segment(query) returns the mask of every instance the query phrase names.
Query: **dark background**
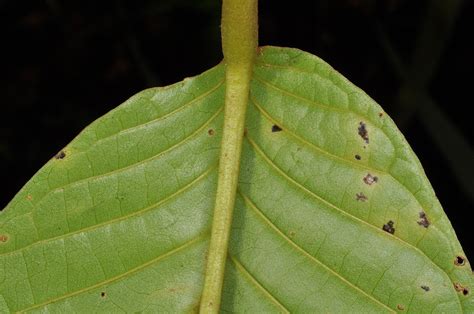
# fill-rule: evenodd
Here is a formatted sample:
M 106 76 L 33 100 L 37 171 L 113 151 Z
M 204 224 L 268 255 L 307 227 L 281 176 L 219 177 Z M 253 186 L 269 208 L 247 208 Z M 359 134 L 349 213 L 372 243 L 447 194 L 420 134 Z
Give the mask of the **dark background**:
M 58 0 L 30 1 L 0 0 L 0 208 L 4 207 L 27 180 L 50 158 L 91 122 L 144 88 L 170 84 L 199 73 L 221 61 L 219 24 L 220 0 L 72 1 Z M 474 2 L 455 0 L 332 0 L 321 1 L 309 0 L 279 1 L 260 0 L 260 44 L 296 47 L 320 56 L 379 102 L 395 121 L 417 154 L 469 257 L 474 258 L 471 214 L 474 196 L 472 135 L 469 108 L 473 107 L 474 40 Z

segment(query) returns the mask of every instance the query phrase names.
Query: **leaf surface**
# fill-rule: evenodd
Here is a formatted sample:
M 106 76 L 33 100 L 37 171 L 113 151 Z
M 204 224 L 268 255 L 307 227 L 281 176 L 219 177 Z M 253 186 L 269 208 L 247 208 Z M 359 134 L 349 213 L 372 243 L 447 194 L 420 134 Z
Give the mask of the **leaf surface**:
M 249 101 L 238 190 L 223 295 L 222 312 L 473 312 L 474 303 L 470 288 L 474 285 L 471 269 L 453 230 L 428 181 L 418 160 L 392 121 L 375 102 L 319 58 L 295 49 L 267 47 L 261 49 L 254 70 Z M 15 197 L 0 215 L 0 312 L 138 312 L 175 312 L 196 311 L 199 306 L 217 179 L 217 168 L 223 119 L 225 65 L 221 64 L 206 72 L 168 87 L 144 90 L 93 123 L 42 168 Z

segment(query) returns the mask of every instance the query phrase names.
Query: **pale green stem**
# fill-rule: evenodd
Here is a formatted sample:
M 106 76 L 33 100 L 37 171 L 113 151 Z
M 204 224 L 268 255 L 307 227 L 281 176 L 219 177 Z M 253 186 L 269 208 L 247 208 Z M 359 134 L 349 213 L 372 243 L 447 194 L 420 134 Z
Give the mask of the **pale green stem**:
M 249 89 L 253 65 L 258 45 L 257 36 L 258 32 L 257 11 L 257 0 L 224 0 L 222 8 L 222 44 L 226 69 L 226 84 L 224 124 L 221 148 L 217 190 L 210 242 L 205 273 L 204 287 L 200 307 L 200 313 L 219 313 L 229 239 L 239 173 L 246 109 L 248 101 Z

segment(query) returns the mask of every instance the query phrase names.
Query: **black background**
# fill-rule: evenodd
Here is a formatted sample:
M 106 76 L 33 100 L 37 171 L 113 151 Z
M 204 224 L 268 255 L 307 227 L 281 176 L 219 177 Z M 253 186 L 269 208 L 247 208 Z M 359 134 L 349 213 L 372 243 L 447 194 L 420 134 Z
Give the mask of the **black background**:
M 64 1 L 56 0 L 32 1 L 0 0 L 0 179 L 0 208 L 4 207 L 27 180 L 50 158 L 91 122 L 144 88 L 174 83 L 188 76 L 196 75 L 221 61 L 219 24 L 220 14 L 220 0 L 84 1 Z M 474 258 L 472 235 L 472 184 L 473 168 L 470 162 L 456 173 L 453 169 L 461 164 L 460 157 L 472 161 L 471 115 L 467 110 L 474 105 L 472 98 L 474 65 L 473 56 L 474 5 L 472 1 L 464 1 L 457 14 L 452 15 L 448 9 L 441 9 L 430 15 L 430 8 L 438 3 L 451 4 L 458 1 L 448 0 L 427 1 L 401 0 L 274 1 L 260 0 L 260 44 L 299 48 L 320 56 L 376 100 L 392 116 L 418 156 L 468 256 Z M 458 130 L 467 146 L 467 154 L 461 154 L 449 136 L 436 140 L 425 124 L 443 130 L 446 126 L 427 119 L 417 111 L 418 101 L 399 102 L 402 86 L 415 91 L 426 90 L 450 124 Z M 417 86 L 417 75 L 424 72 L 434 58 L 433 74 L 423 87 Z M 395 65 L 392 53 L 397 54 L 404 67 L 412 69 L 406 80 L 397 74 L 401 67 Z M 426 38 L 433 40 L 416 56 L 417 49 Z M 444 32 L 449 16 L 454 16 L 451 32 Z M 391 50 L 383 46 L 387 39 L 391 44 Z M 428 26 L 420 36 L 425 21 Z M 442 149 L 455 152 L 446 155 Z

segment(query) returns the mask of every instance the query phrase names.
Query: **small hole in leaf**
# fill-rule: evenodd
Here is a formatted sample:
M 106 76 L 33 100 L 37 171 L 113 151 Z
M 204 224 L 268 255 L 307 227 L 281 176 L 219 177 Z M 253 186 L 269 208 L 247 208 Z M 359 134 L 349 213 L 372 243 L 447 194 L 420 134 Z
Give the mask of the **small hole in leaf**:
M 361 160 L 361 156 L 357 154 L 355 156 L 356 161 L 357 160 Z
M 464 257 L 460 256 L 456 256 L 454 263 L 455 261 L 455 265 L 460 266 L 461 266 L 465 265 L 465 261 Z
M 466 288 L 464 288 L 462 292 L 464 296 L 467 296 L 469 294 L 469 290 Z
M 282 131 L 282 128 L 279 126 L 275 124 L 275 125 L 272 126 L 272 132 L 278 132 Z
M 101 292 L 100 296 L 103 298 L 106 297 L 106 292 L 102 291 L 104 292 Z
M 421 288 L 422 289 L 427 292 L 431 290 L 430 289 L 428 286 L 424 285 L 422 285 Z

